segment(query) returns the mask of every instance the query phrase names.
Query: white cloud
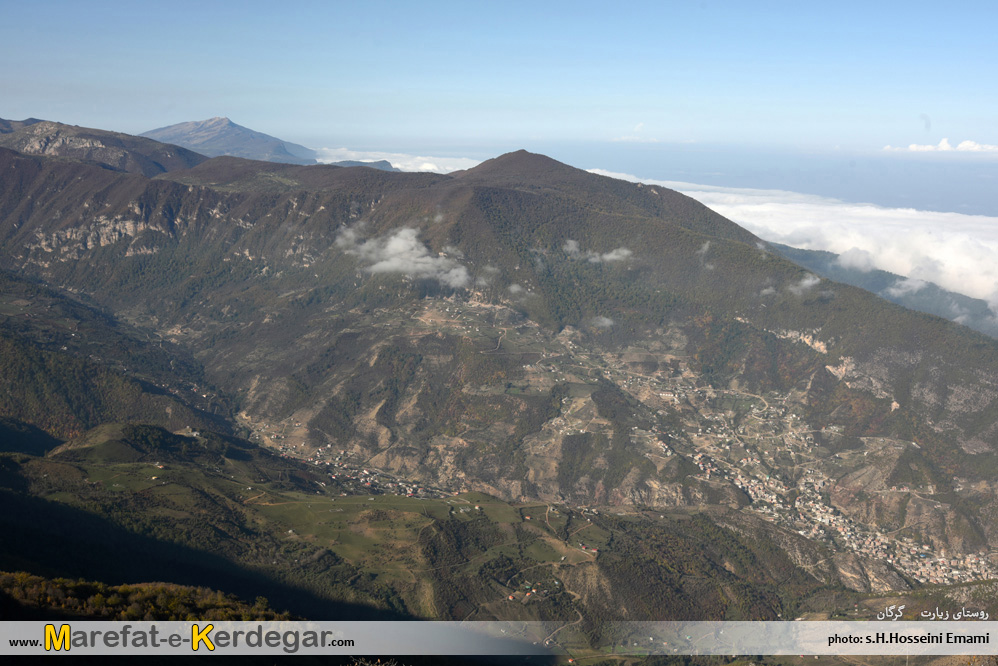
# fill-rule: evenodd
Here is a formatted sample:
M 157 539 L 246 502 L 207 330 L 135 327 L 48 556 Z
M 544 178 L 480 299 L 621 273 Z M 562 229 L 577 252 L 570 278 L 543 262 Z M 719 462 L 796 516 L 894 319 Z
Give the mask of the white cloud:
M 482 274 L 477 277 L 475 281 L 476 286 L 484 287 L 491 284 L 494 277 L 500 273 L 499 269 L 491 265 L 485 265 L 482 269 Z
M 849 203 L 830 198 L 787 191 L 707 186 L 683 182 L 646 180 L 623 174 L 592 170 L 598 174 L 675 189 L 697 200 L 764 239 L 806 249 L 830 251 L 837 254 L 850 253 L 846 261 L 869 258 L 875 268 L 934 283 L 948 290 L 987 300 L 995 308 L 998 304 L 998 217 L 884 207 L 863 203 Z
M 884 147 L 885 151 L 897 152 L 901 151 L 914 152 L 998 152 L 998 145 L 983 144 L 969 140 L 962 141 L 954 148 L 947 138 L 943 138 L 938 144 L 911 144 L 906 147 L 894 147 L 889 145 Z
M 897 298 L 911 294 L 916 293 L 926 287 L 929 284 L 925 281 L 914 278 L 905 278 L 896 282 L 888 288 L 884 290 L 890 296 Z
M 601 254 L 593 251 L 587 251 L 583 252 L 580 248 L 578 241 L 569 239 L 563 244 L 562 249 L 572 259 L 586 260 L 592 263 L 610 262 L 623 261 L 629 259 L 634 253 L 625 247 L 616 248 L 606 253 Z
M 799 296 L 807 292 L 812 288 L 820 283 L 820 278 L 819 278 L 813 274 L 808 273 L 798 282 L 788 287 L 788 290 L 792 293 Z
M 616 322 L 611 318 L 603 316 L 596 316 L 589 321 L 590 325 L 596 328 L 605 329 L 612 327 Z
M 705 262 L 705 258 L 711 246 L 711 241 L 705 241 L 702 245 L 695 253 L 699 258 L 701 265 L 703 265 L 706 270 L 715 270 L 716 266 L 710 262 Z
M 632 251 L 624 247 L 612 249 L 610 252 L 599 255 L 599 260 L 605 262 L 609 262 L 622 261 L 628 259 L 633 255 Z M 591 257 L 589 260 L 594 261 Z
M 519 294 L 524 292 L 525 290 L 521 285 L 514 283 L 508 287 L 509 292 L 514 295 Z
M 840 254 L 836 263 L 845 268 L 858 270 L 862 272 L 869 272 L 876 269 L 876 266 L 873 255 L 868 251 L 854 247 Z
M 982 152 L 998 152 L 998 145 L 981 144 L 973 141 L 968 140 L 960 143 L 956 148 L 957 151 Z
M 434 279 L 451 288 L 460 288 L 467 287 L 471 280 L 467 268 L 451 258 L 432 255 L 426 246 L 418 240 L 418 230 L 411 228 L 402 228 L 385 237 L 362 240 L 355 228 L 346 228 L 337 236 L 336 243 L 346 253 L 359 257 L 370 264 L 365 270 L 371 273 L 401 273 L 410 277 Z
M 480 164 L 480 160 L 460 157 L 444 157 L 422 156 L 401 153 L 370 151 L 357 151 L 344 148 L 322 148 L 317 150 L 318 155 L 317 161 L 321 163 L 327 163 L 352 160 L 363 161 L 374 161 L 385 160 L 391 163 L 394 167 L 403 171 L 420 172 L 449 173 L 453 171 L 468 169 Z

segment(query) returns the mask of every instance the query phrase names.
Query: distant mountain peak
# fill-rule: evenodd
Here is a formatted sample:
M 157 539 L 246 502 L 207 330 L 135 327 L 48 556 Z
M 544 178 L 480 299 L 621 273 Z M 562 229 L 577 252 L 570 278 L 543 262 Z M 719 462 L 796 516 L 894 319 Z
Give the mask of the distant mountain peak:
M 530 178 L 544 175 L 559 174 L 583 174 L 584 172 L 571 166 L 544 155 L 521 149 L 485 161 L 470 169 L 452 174 L 457 177 L 486 177 L 492 178 L 501 177 Z
M 506 153 L 485 161 L 471 170 L 489 170 L 499 167 L 504 168 L 538 167 L 555 168 L 574 168 L 542 154 L 529 152 L 523 148 L 512 152 Z
M 217 116 L 206 120 L 185 122 L 145 132 L 141 136 L 182 146 L 212 157 L 227 155 L 265 161 L 298 164 L 316 164 L 315 151 L 239 125 L 227 117 Z

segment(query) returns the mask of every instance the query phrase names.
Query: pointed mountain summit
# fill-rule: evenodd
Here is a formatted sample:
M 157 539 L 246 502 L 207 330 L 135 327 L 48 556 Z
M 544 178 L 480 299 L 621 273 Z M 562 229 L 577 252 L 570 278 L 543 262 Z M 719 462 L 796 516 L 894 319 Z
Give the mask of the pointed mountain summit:
M 494 184 L 534 187 L 570 186 L 574 185 L 583 187 L 592 185 L 594 179 L 593 175 L 544 155 L 530 152 L 521 149 L 487 160 L 468 170 L 453 172 L 451 175 L 469 184 L 475 182 L 487 182 Z
M 257 160 L 306 165 L 315 164 L 316 151 L 239 125 L 224 117 L 216 117 L 207 120 L 185 122 L 148 131 L 140 136 L 182 146 L 211 157 L 227 155 Z
M 473 168 L 449 174 L 465 185 L 511 188 L 523 192 L 531 192 L 541 195 L 553 195 L 560 199 L 569 198 L 591 210 L 599 210 L 612 216 L 631 215 L 662 218 L 689 229 L 753 245 L 760 241 L 753 234 L 687 196 L 663 187 L 633 183 L 597 174 L 571 166 L 544 155 L 518 150 L 485 161 Z

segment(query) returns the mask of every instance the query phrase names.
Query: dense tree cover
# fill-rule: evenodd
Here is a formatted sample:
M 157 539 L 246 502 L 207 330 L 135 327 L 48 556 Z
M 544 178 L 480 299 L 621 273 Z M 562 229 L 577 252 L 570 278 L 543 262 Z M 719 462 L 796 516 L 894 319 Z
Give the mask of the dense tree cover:
M 614 592 L 612 597 L 595 595 L 589 601 L 584 627 L 593 640 L 606 639 L 603 633 L 609 622 L 626 618 L 640 620 L 695 619 L 763 620 L 793 613 L 800 599 L 821 586 L 791 562 L 786 554 L 767 541 L 737 536 L 703 515 L 660 523 L 601 515 L 593 520 L 601 526 L 612 530 L 613 538 L 601 551 L 597 562 L 601 573 Z M 626 599 L 625 605 L 618 605 L 617 599 Z
M 421 531 L 420 536 L 420 546 L 431 566 L 439 566 L 460 564 L 508 539 L 495 524 L 483 515 L 467 521 L 454 519 L 435 522 L 430 529 Z
M 59 445 L 61 442 L 36 426 L 13 419 L 0 416 L 0 452 L 18 452 L 36 455 L 41 455 Z
M 193 587 L 164 583 L 146 583 L 113 585 L 80 579 L 48 578 L 23 572 L 0 572 L 0 589 L 21 607 L 16 610 L 12 608 L 4 612 L 7 619 L 24 619 L 29 616 L 43 617 L 47 619 L 84 618 L 96 620 L 279 620 L 294 619 L 289 613 L 280 613 L 271 608 L 266 598 L 258 596 L 252 605 L 244 602 L 235 596 L 203 587 Z
M 103 422 L 131 420 L 157 423 L 176 429 L 185 426 L 213 428 L 226 427 L 220 421 L 185 405 L 173 397 L 99 363 L 71 356 L 61 352 L 43 350 L 16 337 L 0 333 L 0 377 L 4 378 L 7 389 L 0 397 L 0 415 L 33 424 L 56 437 L 69 438 Z
M 794 613 L 802 600 L 824 588 L 792 562 L 784 552 L 767 541 L 735 534 L 702 515 L 679 519 L 651 521 L 635 517 L 591 516 L 581 524 L 596 526 L 608 536 L 595 560 L 573 565 L 539 564 L 527 555 L 542 532 L 528 523 L 516 524 L 512 535 L 502 532 L 480 516 L 469 520 L 456 518 L 439 521 L 420 534 L 420 547 L 435 582 L 435 599 L 441 616 L 479 618 L 496 599 L 525 586 L 549 590 L 543 601 L 524 607 L 517 600 L 512 607 L 553 618 L 576 617 L 573 608 L 581 611 L 586 631 L 594 641 L 608 638 L 600 633 L 610 622 L 623 620 L 714 619 L 761 620 Z M 502 545 L 514 535 L 517 554 L 504 547 L 500 556 L 486 557 L 487 550 Z M 569 596 L 559 594 L 561 584 L 585 595 L 574 607 Z M 564 537 L 579 530 L 573 513 L 566 522 Z
M 632 427 L 638 424 L 648 426 L 644 419 L 638 415 L 636 401 L 611 383 L 600 380 L 595 391 L 590 396 L 597 408 L 599 416 L 609 421 L 612 429 L 609 437 L 602 433 L 577 433 L 564 436 L 562 440 L 560 461 L 558 467 L 558 481 L 561 486 L 570 491 L 584 478 L 590 488 L 598 483 L 610 491 L 615 488 L 630 474 L 636 470 L 638 474 L 637 482 L 656 474 L 655 466 L 632 446 L 630 436 Z
M 105 310 L 96 306 L 84 297 L 64 293 L 35 283 L 0 269 L 0 332 L 46 351 L 64 351 L 67 355 L 99 362 L 108 367 L 149 383 L 176 387 L 193 384 L 206 385 L 203 368 L 188 352 L 158 335 L 122 322 Z
M 748 325 L 710 312 L 691 318 L 688 330 L 695 349 L 694 358 L 703 377 L 714 386 L 725 387 L 734 376 L 749 389 L 762 392 L 771 390 L 786 391 L 805 381 L 822 366 L 822 361 L 810 349 L 800 344 L 788 344 L 772 335 Z

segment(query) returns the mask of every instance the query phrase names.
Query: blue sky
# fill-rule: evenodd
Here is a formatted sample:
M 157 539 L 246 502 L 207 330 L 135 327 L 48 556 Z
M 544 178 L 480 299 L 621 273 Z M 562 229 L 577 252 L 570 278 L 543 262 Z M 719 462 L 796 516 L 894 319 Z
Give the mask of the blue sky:
M 942 138 L 998 145 L 998 49 L 994 35 L 998 12 L 991 3 L 650 2 L 646 3 L 478 2 L 43 2 L 6 4 L 0 32 L 2 118 L 34 116 L 135 133 L 176 122 L 225 115 L 243 125 L 308 145 L 342 145 L 380 150 L 430 148 L 492 152 L 539 142 L 600 142 L 730 144 L 794 150 L 880 150 L 886 145 L 937 144 Z

